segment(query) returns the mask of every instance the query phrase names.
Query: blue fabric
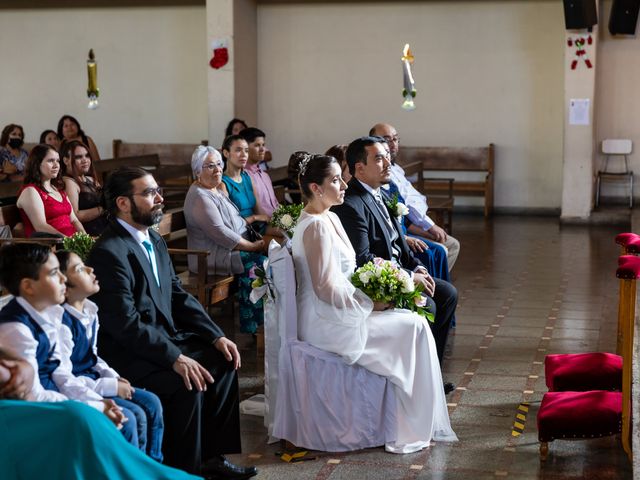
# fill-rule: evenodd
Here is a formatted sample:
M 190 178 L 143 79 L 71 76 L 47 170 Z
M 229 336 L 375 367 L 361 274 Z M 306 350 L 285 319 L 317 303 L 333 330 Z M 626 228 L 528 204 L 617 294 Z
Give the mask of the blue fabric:
M 444 248 L 437 243 L 420 236 L 409 234 L 409 236 L 423 240 L 430 248 L 423 253 L 414 253 L 414 256 L 425 266 L 432 277 L 441 279 L 449 282 L 450 280 L 447 256 Z M 397 186 L 392 180 L 388 185 L 387 195 L 392 199 L 396 194 L 400 203 L 405 203 L 405 199 L 401 195 Z M 404 234 L 407 235 L 407 227 L 405 223 L 405 216 L 398 219 Z
M 137 440 L 139 448 L 155 460 L 161 463 L 163 460 L 162 447 L 162 443 L 164 428 L 162 408 L 160 400 L 154 393 L 140 388 L 136 388 L 130 400 L 123 399 L 119 397 L 114 398 L 115 403 L 132 414 L 137 428 Z
M 92 369 L 97 364 L 97 358 L 93 352 L 93 346 L 95 339 L 96 331 L 95 320 L 93 327 L 92 336 L 90 340 L 87 337 L 86 329 L 82 323 L 65 310 L 62 319 L 62 324 L 68 327 L 71 332 L 74 345 L 70 360 L 72 364 L 72 372 L 74 376 L 86 376 L 95 380 L 100 377 L 98 373 Z
M 49 480 L 86 480 L 107 479 L 130 480 L 148 479 L 161 480 L 195 480 L 200 478 L 161 464 L 125 442 L 122 436 L 104 414 L 79 402 L 71 401 L 50 403 L 44 402 L 29 402 L 10 400 L 0 400 L 0 438 L 7 439 L 0 450 L 0 464 L 2 468 L 2 478 L 7 480 L 45 478 Z
M 244 170 L 241 174 L 242 181 L 238 183 L 225 175 L 221 177 L 227 188 L 231 201 L 237 206 L 241 216 L 245 218 L 253 214 L 256 203 L 256 199 L 253 192 L 253 188 L 250 176 Z
M 52 378 L 52 372 L 59 366 L 60 361 L 51 357 L 55 346 L 50 344 L 49 340 L 45 332 L 35 320 L 13 299 L 0 311 L 0 324 L 10 323 L 14 322 L 21 323 L 28 327 L 38 344 L 36 351 L 36 358 L 38 365 L 38 374 L 40 382 L 43 388 L 47 390 L 59 391 Z

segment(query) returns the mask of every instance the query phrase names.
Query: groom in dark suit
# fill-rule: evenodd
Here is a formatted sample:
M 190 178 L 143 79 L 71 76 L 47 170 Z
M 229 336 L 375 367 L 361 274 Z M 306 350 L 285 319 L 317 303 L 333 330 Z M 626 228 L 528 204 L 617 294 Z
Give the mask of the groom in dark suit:
M 100 292 L 92 298 L 98 305 L 101 325 L 99 340 L 99 353 L 118 371 L 135 384 L 150 390 L 159 395 L 163 406 L 165 427 L 163 447 L 166 464 L 198 474 L 213 475 L 217 478 L 248 478 L 256 473 L 255 467 L 244 468 L 231 464 L 222 454 L 240 452 L 237 369 L 240 365 L 240 356 L 236 346 L 210 318 L 195 298 L 183 290 L 173 268 L 165 242 L 151 227 L 162 219 L 163 200 L 160 189 L 152 175 L 138 167 L 123 167 L 110 175 L 104 188 L 104 205 L 113 219 L 90 253 L 87 264 L 93 267 L 101 286 Z
M 378 137 L 363 137 L 353 141 L 346 150 L 347 162 L 351 176 L 343 205 L 337 205 L 331 208 L 339 217 L 356 253 L 356 262 L 359 267 L 377 257 L 389 260 L 396 260 L 401 267 L 411 272 L 416 285 L 421 284 L 428 296 L 428 304 L 431 311 L 435 311 L 435 322 L 430 324 L 435 339 L 439 361 L 442 364 L 445 347 L 451 322 L 457 303 L 457 292 L 454 286 L 443 280 L 432 278 L 422 264 L 413 255 L 405 240 L 400 226 L 394 214 L 390 214 L 386 205 L 389 200 L 381 186 L 390 182 L 390 158 L 383 144 L 385 139 Z M 445 384 L 446 393 L 454 387 L 450 384 Z

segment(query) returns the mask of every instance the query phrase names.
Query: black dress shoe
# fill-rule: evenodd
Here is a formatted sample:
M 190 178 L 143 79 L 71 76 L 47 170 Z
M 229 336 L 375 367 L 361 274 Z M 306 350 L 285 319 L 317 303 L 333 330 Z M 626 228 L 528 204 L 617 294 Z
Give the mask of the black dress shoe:
M 443 385 L 445 395 L 447 395 L 456 389 L 456 385 L 450 382 L 445 382 Z
M 257 474 L 256 466 L 244 467 L 236 465 L 228 461 L 224 456 L 220 455 L 209 460 L 202 465 L 202 472 L 207 478 L 216 479 L 233 479 L 238 480 L 243 479 L 247 479 Z

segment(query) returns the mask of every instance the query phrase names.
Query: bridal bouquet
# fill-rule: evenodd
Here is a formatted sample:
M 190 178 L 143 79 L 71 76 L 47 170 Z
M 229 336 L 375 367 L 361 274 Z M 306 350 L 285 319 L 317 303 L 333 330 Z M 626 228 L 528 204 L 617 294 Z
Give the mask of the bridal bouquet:
M 421 294 L 422 286 L 415 286 L 409 274 L 394 262 L 375 257 L 374 261 L 369 262 L 356 270 L 351 278 L 351 283 L 361 290 L 375 302 L 389 303 L 396 307 L 411 310 L 423 316 L 430 322 L 434 322 L 434 315 L 426 306 L 426 300 Z
M 304 206 L 301 202 L 300 204 L 294 204 L 286 205 L 282 204 L 273 212 L 270 225 L 276 228 L 283 230 L 290 239 L 293 235 L 294 229 Z

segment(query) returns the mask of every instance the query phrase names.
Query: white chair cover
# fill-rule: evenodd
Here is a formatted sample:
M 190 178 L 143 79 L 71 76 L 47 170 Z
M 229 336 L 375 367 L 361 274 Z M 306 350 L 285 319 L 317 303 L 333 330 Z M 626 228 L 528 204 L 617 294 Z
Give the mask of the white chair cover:
M 268 300 L 265 306 L 265 390 L 267 408 L 265 418 L 270 441 L 285 439 L 297 446 L 314 450 L 338 452 L 381 446 L 394 439 L 396 428 L 396 413 L 395 395 L 388 380 L 357 365 L 348 366 L 339 356 L 319 349 L 297 339 L 297 327 L 296 284 L 293 260 L 288 249 L 272 241 L 269 250 L 269 259 L 266 271 L 275 298 Z

